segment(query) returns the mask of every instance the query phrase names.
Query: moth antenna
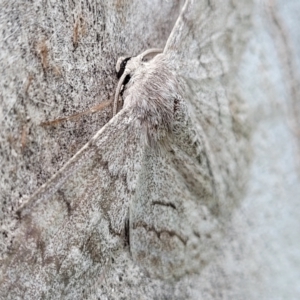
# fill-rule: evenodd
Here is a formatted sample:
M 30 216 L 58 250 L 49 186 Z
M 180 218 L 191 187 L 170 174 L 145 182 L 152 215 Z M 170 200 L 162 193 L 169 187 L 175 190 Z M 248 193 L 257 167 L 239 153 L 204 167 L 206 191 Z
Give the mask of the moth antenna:
M 147 55 L 154 54 L 158 54 L 163 52 L 163 49 L 157 48 L 150 48 L 152 49 L 148 49 L 139 55 L 143 58 L 147 56 Z
M 115 95 L 114 99 L 113 112 L 113 116 L 115 116 L 117 112 L 117 108 L 118 100 L 121 88 L 122 85 L 126 77 L 129 73 L 125 71 L 124 72 L 121 77 L 119 81 L 117 86 Z

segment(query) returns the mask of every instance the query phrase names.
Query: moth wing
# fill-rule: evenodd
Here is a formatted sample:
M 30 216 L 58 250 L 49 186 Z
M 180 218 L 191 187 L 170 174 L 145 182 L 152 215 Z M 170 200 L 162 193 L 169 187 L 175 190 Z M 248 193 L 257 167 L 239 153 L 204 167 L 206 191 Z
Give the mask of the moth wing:
M 151 149 L 147 149 L 135 199 L 130 208 L 130 238 L 131 252 L 135 260 L 143 264 L 152 276 L 164 278 L 177 278 L 189 273 L 198 272 L 213 259 L 223 234 L 223 229 L 237 203 L 237 199 L 233 197 L 242 186 L 247 164 L 247 130 L 243 118 L 242 101 L 239 95 L 232 92 L 232 82 L 226 82 L 227 74 L 233 72 L 240 58 L 243 43 L 239 40 L 247 30 L 249 21 L 250 9 L 245 11 L 241 7 L 248 7 L 243 0 L 233 6 L 229 1 L 199 1 L 187 0 L 180 16 L 176 23 L 164 50 L 165 60 L 168 66 L 185 82 L 184 99 L 177 99 L 176 111 L 185 115 L 177 118 L 170 144 L 170 150 L 161 155 L 156 155 Z
M 204 145 L 200 139 L 196 139 L 194 132 L 190 131 L 191 124 L 178 128 L 181 124 L 177 128 L 170 141 L 169 148 L 158 155 L 154 149 L 146 148 L 143 165 L 137 186 L 135 198 L 130 207 L 130 248 L 133 259 L 146 269 L 151 277 L 166 279 L 177 279 L 187 274 L 197 272 L 206 265 L 215 249 L 216 243 L 219 239 L 221 227 L 218 218 L 218 204 L 215 198 L 216 184 L 209 165 L 209 159 L 206 154 Z
M 16 222 L 11 246 L 1 262 L 1 286 L 0 299 L 17 298 L 21 293 L 23 297 L 32 299 L 39 298 L 43 295 L 51 295 L 51 298 L 59 298 L 63 296 L 57 293 L 62 291 L 68 294 L 81 295 L 81 289 L 89 287 L 92 283 L 86 281 L 85 271 L 89 273 L 88 278 L 98 278 L 103 271 L 103 267 L 113 251 L 120 249 L 124 246 L 124 229 L 130 200 L 134 192 L 143 151 L 139 141 L 139 130 L 132 125 L 132 118 L 129 110 L 123 110 L 107 124 L 52 178 L 33 195 L 29 200 L 22 204 L 18 211 L 19 218 Z

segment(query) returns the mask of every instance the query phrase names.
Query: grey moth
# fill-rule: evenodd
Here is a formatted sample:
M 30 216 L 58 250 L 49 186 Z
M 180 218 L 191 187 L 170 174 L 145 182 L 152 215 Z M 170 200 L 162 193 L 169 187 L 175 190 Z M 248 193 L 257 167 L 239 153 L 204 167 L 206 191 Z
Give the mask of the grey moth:
M 212 259 L 222 237 L 224 227 L 237 201 L 230 196 L 240 185 L 246 160 L 243 154 L 247 143 L 247 134 L 242 130 L 243 126 L 238 109 L 233 112 L 232 107 L 239 107 L 241 99 L 230 91 L 230 85 L 226 81 L 226 76 L 238 62 L 241 49 L 234 49 L 234 40 L 245 24 L 240 20 L 238 3 L 235 8 L 227 1 L 205 1 L 187 0 L 163 51 L 153 49 L 131 58 L 121 58 L 116 66 L 120 77 L 114 104 L 114 117 L 72 158 L 47 182 L 30 197 L 22 202 L 18 210 L 18 219 L 10 252 L 1 263 L 1 278 L 7 278 L 15 271 L 16 286 L 26 289 L 27 277 L 36 278 L 37 290 L 46 284 L 54 289 L 70 277 L 78 277 L 78 285 L 84 278 L 83 270 L 97 274 L 104 258 L 119 251 L 128 251 L 132 260 L 146 274 L 153 278 L 172 280 L 200 271 Z M 2 290 L 9 290 L 9 281 L 2 280 Z M 124 239 L 128 239 L 128 244 L 124 249 Z

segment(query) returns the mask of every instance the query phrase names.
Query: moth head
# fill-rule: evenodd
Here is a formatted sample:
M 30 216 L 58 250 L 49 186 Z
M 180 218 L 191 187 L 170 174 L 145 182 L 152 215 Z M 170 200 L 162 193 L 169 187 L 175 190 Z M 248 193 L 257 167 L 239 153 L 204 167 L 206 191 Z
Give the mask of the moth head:
M 116 65 L 117 78 L 120 79 L 123 74 L 125 70 L 127 63 L 131 58 L 132 57 L 120 57 L 117 62 Z
M 144 58 L 149 55 L 155 55 L 162 52 L 162 49 L 150 49 L 145 51 L 139 55 L 134 57 L 121 57 L 117 60 L 116 69 L 117 76 L 119 80 L 116 91 L 114 99 L 113 114 L 113 116 L 116 115 L 118 108 L 118 101 L 121 89 L 128 83 L 133 73 L 143 64 Z

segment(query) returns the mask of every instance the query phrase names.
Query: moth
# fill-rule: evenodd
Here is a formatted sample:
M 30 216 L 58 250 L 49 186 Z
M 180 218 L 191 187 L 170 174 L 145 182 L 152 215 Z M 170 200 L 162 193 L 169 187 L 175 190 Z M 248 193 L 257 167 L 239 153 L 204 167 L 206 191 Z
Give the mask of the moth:
M 235 34 L 244 24 L 232 21 L 239 18 L 238 3 L 234 9 L 228 1 L 201 1 L 187 0 L 163 50 L 152 49 L 137 56 L 118 59 L 117 70 L 120 79 L 116 91 L 113 118 L 72 158 L 47 182 L 28 199 L 22 202 L 17 212 L 18 218 L 11 247 L 1 264 L 1 289 L 9 294 L 14 290 L 26 290 L 27 294 L 62 289 L 65 293 L 86 284 L 87 274 L 99 274 L 104 258 L 121 251 L 129 251 L 131 260 L 152 278 L 172 280 L 198 272 L 211 260 L 223 234 L 223 228 L 235 204 L 231 196 L 239 186 L 239 179 L 244 162 L 243 151 L 246 139 L 239 122 L 238 113 L 232 115 L 231 106 L 240 104 L 226 89 L 226 75 L 238 57 L 238 51 L 233 51 Z M 36 279 L 34 292 L 27 285 L 29 276 Z M 124 240 L 127 236 L 129 248 L 124 250 Z M 154 56 L 147 60 L 148 55 Z

